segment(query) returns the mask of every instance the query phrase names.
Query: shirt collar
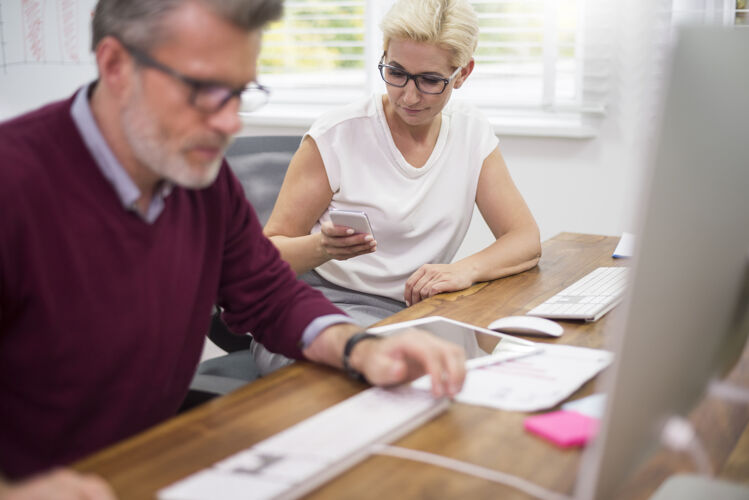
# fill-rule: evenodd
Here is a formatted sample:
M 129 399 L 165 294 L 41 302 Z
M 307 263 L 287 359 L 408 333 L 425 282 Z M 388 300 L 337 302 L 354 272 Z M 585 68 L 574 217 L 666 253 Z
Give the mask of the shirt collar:
M 124 168 L 117 159 L 104 138 L 94 118 L 89 102 L 89 96 L 95 85 L 96 81 L 81 88 L 75 97 L 71 109 L 71 116 L 86 146 L 102 174 L 113 187 L 124 208 L 135 213 L 150 224 L 154 223 L 165 207 L 165 198 L 172 192 L 173 184 L 167 181 L 163 181 L 155 193 L 145 214 L 140 213 L 135 204 L 141 193 Z

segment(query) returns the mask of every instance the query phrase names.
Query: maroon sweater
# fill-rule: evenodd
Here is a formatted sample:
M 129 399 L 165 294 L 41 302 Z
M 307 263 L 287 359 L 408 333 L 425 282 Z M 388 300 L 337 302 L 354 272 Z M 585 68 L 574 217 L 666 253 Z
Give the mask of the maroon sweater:
M 321 315 L 342 313 L 317 292 L 300 282 L 263 234 L 255 213 L 245 200 L 241 185 L 224 162 L 215 184 L 202 190 L 173 189 L 158 220 L 151 226 L 124 208 L 85 146 L 70 116 L 70 99 L 0 124 L 0 471 L 13 479 L 58 464 L 65 464 L 173 416 L 183 399 L 199 360 L 214 302 L 225 308 L 225 319 L 235 332 L 250 332 L 269 349 L 296 358 L 302 358 L 297 342 L 308 322 Z

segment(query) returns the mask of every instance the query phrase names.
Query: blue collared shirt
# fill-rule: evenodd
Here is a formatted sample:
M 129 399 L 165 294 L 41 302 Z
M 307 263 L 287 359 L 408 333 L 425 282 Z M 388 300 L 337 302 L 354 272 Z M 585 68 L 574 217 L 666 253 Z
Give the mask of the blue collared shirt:
M 141 192 L 109 147 L 96 124 L 89 102 L 88 96 L 93 84 L 89 84 L 80 89 L 75 98 L 71 110 L 71 116 L 88 149 L 92 155 L 103 176 L 108 180 L 113 187 L 124 208 L 135 213 L 148 223 L 153 224 L 162 212 L 165 205 L 164 200 L 170 193 L 173 187 L 170 182 L 163 181 L 154 194 L 146 213 L 141 213 L 136 206 L 136 201 L 141 197 Z
M 103 176 L 110 182 L 125 209 L 134 212 L 149 224 L 153 224 L 164 209 L 166 197 L 171 193 L 173 186 L 170 182 L 164 181 L 154 194 L 146 213 L 141 213 L 137 208 L 135 203 L 142 194 L 122 165 L 117 159 L 104 138 L 94 118 L 89 102 L 89 94 L 93 87 L 93 83 L 81 88 L 75 97 L 71 109 L 71 116 L 87 148 L 92 155 Z M 342 314 L 334 314 L 321 316 L 313 320 L 305 329 L 302 335 L 301 342 L 302 348 L 308 347 L 324 329 L 335 324 L 346 323 L 354 323 L 350 317 Z

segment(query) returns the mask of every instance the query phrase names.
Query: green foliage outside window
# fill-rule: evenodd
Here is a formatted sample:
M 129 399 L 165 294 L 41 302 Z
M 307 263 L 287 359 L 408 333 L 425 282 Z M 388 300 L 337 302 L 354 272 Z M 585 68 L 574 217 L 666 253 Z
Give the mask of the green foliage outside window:
M 736 11 L 735 25 L 744 25 L 749 24 L 749 12 L 746 12 L 747 8 L 747 0 L 736 0 Z
M 264 44 L 260 60 L 260 68 L 263 73 L 307 72 L 363 68 L 364 62 L 365 27 L 364 20 L 366 0 L 353 1 L 341 0 L 298 0 L 286 2 L 284 18 L 270 26 L 264 36 Z M 475 8 L 480 18 L 481 33 L 476 58 L 478 64 L 498 62 L 514 64 L 532 61 L 537 64 L 543 54 L 543 41 L 544 22 L 543 3 L 518 1 L 509 3 L 475 3 Z M 559 0 L 557 9 L 559 58 L 570 59 L 575 57 L 575 41 L 577 26 L 577 0 Z
M 364 15 L 365 1 L 320 2 L 320 1 L 301 0 L 286 3 L 284 19 L 270 25 L 264 34 L 263 47 L 259 63 L 261 72 L 266 73 L 304 72 L 354 68 L 363 68 L 364 60 Z

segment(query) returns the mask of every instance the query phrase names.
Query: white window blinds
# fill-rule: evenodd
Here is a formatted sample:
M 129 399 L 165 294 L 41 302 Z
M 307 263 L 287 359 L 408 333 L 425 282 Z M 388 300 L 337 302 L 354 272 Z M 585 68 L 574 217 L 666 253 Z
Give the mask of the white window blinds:
M 284 2 L 284 19 L 271 25 L 264 33 L 259 69 L 261 80 L 273 88 L 273 102 L 284 104 L 344 103 L 343 99 L 353 99 L 359 96 L 366 83 L 365 61 L 369 40 L 367 35 L 366 0 L 298 0 Z
M 605 36 L 609 27 L 610 1 L 586 2 L 582 0 L 473 0 L 473 4 L 479 17 L 480 35 L 478 47 L 475 55 L 476 67 L 461 97 L 472 101 L 481 107 L 506 134 L 515 131 L 532 133 L 564 127 L 575 128 L 580 135 L 587 135 L 585 114 L 600 115 L 605 111 L 610 73 L 610 45 Z
M 601 116 L 605 112 L 610 76 L 610 43 L 608 39 L 613 0 L 472 0 L 480 22 L 480 38 L 475 56 L 476 67 L 467 83 L 455 96 L 479 105 L 501 131 L 558 135 L 560 127 L 569 130 L 562 135 L 587 135 L 591 131 L 583 129 L 591 122 L 585 118 Z M 283 20 L 272 25 L 265 33 L 259 68 L 262 82 L 273 89 L 271 104 L 263 114 L 272 122 L 281 123 L 285 113 L 288 121 L 302 123 L 306 112 L 313 116 L 335 105 L 343 104 L 373 91 L 385 91 L 376 67 L 382 49 L 379 21 L 393 2 L 387 1 L 323 0 L 295 0 L 286 2 Z
M 747 0 L 673 0 L 671 7 L 673 24 L 677 26 L 684 24 L 706 24 L 742 27 L 749 27 L 749 9 L 747 9 Z

